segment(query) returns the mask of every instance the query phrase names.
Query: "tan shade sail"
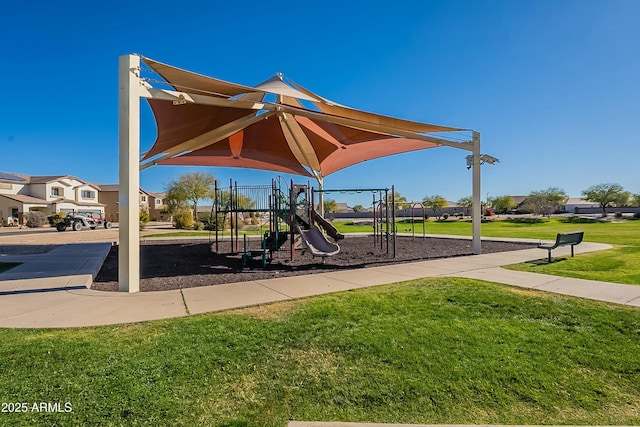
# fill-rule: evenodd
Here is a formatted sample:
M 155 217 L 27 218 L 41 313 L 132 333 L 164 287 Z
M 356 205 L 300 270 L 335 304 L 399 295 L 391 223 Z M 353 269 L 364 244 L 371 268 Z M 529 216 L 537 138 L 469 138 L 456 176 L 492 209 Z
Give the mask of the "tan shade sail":
M 193 73 L 144 58 L 144 62 L 167 81 L 177 92 L 181 92 L 180 102 L 162 99 L 149 99 L 158 129 L 157 140 L 143 158 L 143 167 L 154 164 L 217 166 L 261 169 L 316 177 L 318 179 L 357 163 L 381 157 L 440 146 L 460 144 L 432 133 L 461 131 L 462 129 L 414 122 L 357 110 L 340 105 L 321 97 L 294 83 L 286 80 L 279 74 L 253 87 L 239 85 Z

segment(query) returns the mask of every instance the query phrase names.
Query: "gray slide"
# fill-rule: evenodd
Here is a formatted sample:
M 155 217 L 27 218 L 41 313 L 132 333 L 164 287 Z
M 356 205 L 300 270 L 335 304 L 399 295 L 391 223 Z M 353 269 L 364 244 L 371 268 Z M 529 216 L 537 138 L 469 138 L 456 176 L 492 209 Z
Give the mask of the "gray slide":
M 338 244 L 329 242 L 325 236 L 316 225 L 311 225 L 308 230 L 303 229 L 298 225 L 296 225 L 304 246 L 314 257 L 318 256 L 324 258 L 334 255 L 340 252 L 340 248 Z
M 315 209 L 312 213 L 313 221 L 314 221 L 325 230 L 327 234 L 335 240 L 339 240 L 344 239 L 344 235 L 339 232 L 331 223 L 321 216 Z

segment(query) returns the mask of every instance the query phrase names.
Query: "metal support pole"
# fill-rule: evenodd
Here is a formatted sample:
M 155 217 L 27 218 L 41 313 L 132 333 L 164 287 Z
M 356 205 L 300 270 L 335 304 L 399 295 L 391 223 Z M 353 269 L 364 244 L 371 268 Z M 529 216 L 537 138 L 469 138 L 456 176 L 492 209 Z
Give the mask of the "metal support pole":
M 310 206 L 310 216 L 314 214 L 315 212 L 315 188 L 310 186 L 309 185 L 310 191 L 310 198 L 309 202 Z
M 379 222 L 378 228 L 379 232 L 380 250 L 384 249 L 383 248 L 383 225 L 382 227 L 383 209 L 382 202 L 383 200 L 382 195 L 382 191 L 379 192 L 378 203 L 378 224 Z
M 238 199 L 238 187 L 237 182 L 236 180 L 234 187 L 234 205 L 235 227 L 235 253 L 239 252 L 239 214 L 238 210 L 239 206 Z
M 410 208 L 411 222 L 412 236 L 412 240 L 416 239 L 415 238 L 415 234 L 414 217 L 414 205 L 412 201 Z
M 119 115 L 119 243 L 118 266 L 119 291 L 133 293 L 140 291 L 139 190 L 140 117 L 140 82 L 139 78 L 140 58 L 134 55 L 119 56 L 119 97 L 118 101 Z
M 291 257 L 291 261 L 294 261 L 295 255 L 295 248 L 294 225 L 295 218 L 294 205 L 295 201 L 293 196 L 294 190 L 293 179 L 291 179 L 289 193 L 289 203 L 290 233 L 290 243 Z
M 389 205 L 388 194 L 388 190 L 385 190 L 385 207 L 384 205 L 385 213 L 385 224 L 386 250 L 387 256 L 389 253 L 389 235 L 390 237 L 389 228 Z
M 230 226 L 230 253 L 234 253 L 234 228 L 233 205 L 233 182 L 230 177 L 229 184 L 229 202 L 228 206 Z
M 473 174 L 473 209 L 472 223 L 473 235 L 473 254 L 481 254 L 481 219 L 482 215 L 481 208 L 481 180 L 480 167 L 481 163 L 480 154 L 480 133 L 474 131 L 472 140 L 473 148 Z
M 324 218 L 324 194 L 323 189 L 324 191 L 323 179 L 319 177 L 317 179 L 319 192 L 318 190 L 319 197 L 318 206 L 318 211 L 321 217 Z
M 216 253 L 219 253 L 219 232 L 218 213 L 218 205 L 219 201 L 218 194 L 219 196 L 218 186 L 218 182 L 216 179 L 214 182 L 214 220 L 213 224 L 215 224 L 215 241 Z
M 392 248 L 393 258 L 397 257 L 396 256 L 396 238 L 397 234 L 396 223 L 396 217 L 395 194 L 395 190 L 393 184 L 391 188 L 392 200 L 392 221 L 391 219 L 392 227 Z

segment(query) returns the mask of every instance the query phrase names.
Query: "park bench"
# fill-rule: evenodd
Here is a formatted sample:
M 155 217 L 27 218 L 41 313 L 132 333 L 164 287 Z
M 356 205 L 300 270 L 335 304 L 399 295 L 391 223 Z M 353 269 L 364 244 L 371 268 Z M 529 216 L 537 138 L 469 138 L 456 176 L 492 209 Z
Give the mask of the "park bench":
M 542 244 L 538 245 L 538 248 L 544 249 L 548 250 L 548 262 L 551 262 L 551 251 L 556 248 L 563 246 L 571 245 L 571 256 L 574 257 L 574 246 L 581 243 L 583 239 L 584 231 L 578 231 L 576 232 L 562 233 L 558 233 L 556 239 L 555 243 L 551 244 Z

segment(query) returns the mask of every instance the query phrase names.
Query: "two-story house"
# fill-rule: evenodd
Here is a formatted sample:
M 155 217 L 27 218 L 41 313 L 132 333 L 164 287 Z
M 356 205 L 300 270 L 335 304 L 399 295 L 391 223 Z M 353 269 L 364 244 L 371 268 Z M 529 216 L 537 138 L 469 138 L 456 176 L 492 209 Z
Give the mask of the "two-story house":
M 0 172 L 0 219 L 3 224 L 22 223 L 27 213 L 31 211 L 41 211 L 48 216 L 58 212 L 73 213 L 87 213 L 104 216 L 104 205 L 98 201 L 98 188 L 94 185 L 72 176 L 67 175 L 49 176 L 32 176 L 12 173 Z
M 166 220 L 169 216 L 163 213 L 167 205 L 164 203 L 165 193 L 153 193 L 140 189 L 139 196 L 139 209 L 149 214 L 151 220 Z M 105 217 L 110 221 L 115 222 L 119 222 L 119 186 L 116 184 L 94 184 L 99 190 L 99 202 L 105 205 Z

